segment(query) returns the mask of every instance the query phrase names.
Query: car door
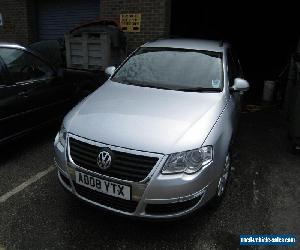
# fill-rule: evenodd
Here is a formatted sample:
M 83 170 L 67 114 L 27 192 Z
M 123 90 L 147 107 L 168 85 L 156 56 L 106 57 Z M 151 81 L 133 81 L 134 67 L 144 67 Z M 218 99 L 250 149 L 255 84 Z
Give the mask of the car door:
M 7 70 L 1 57 L 1 52 L 0 54 L 0 143 L 10 138 L 10 137 L 19 133 L 23 130 L 23 125 L 19 122 L 21 121 L 25 111 L 26 111 L 26 107 L 23 99 L 20 94 L 24 91 L 24 86 L 19 84 L 15 84 L 10 77 Z
M 44 122 L 49 121 L 65 113 L 72 96 L 72 89 L 70 83 L 65 83 L 61 77 L 58 77 L 54 69 L 46 62 L 39 57 L 28 51 L 18 48 L 0 48 L 0 53 L 7 55 L 3 59 L 6 64 L 7 69 L 15 85 L 19 85 L 23 86 L 22 90 L 19 94 L 23 99 L 24 107 L 26 107 L 26 116 L 23 116 L 22 121 L 25 129 L 33 128 Z

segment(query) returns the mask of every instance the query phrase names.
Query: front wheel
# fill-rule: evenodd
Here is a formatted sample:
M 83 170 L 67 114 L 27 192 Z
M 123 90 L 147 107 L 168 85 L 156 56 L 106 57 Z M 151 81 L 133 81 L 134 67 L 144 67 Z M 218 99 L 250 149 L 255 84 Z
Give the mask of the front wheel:
M 212 199 L 210 203 L 210 204 L 212 207 L 216 207 L 219 205 L 223 198 L 226 190 L 230 174 L 231 166 L 231 158 L 229 152 L 226 157 L 225 162 L 222 173 L 219 179 L 216 193 L 214 197 Z

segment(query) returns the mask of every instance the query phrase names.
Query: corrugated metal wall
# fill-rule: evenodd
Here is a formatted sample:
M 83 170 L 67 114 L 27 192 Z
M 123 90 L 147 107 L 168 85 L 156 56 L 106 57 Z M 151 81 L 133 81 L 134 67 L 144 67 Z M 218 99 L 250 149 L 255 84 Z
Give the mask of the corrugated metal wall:
M 77 25 L 94 19 L 99 17 L 100 9 L 100 0 L 40 0 L 38 3 L 38 28 L 39 40 L 55 39 L 62 38 L 65 33 Z

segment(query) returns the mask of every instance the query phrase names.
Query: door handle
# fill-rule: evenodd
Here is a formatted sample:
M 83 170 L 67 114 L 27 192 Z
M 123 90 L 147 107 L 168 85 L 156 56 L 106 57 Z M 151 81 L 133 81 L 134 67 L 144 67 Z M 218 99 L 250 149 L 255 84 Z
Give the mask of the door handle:
M 21 91 L 23 92 L 20 92 L 19 91 L 18 96 L 26 98 L 28 97 L 28 92 L 26 91 Z

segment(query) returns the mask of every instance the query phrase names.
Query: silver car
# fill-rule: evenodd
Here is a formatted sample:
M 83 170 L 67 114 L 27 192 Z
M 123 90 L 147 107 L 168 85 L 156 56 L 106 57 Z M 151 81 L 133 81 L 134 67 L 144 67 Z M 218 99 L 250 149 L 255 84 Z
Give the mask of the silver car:
M 65 117 L 60 131 L 55 138 L 55 162 L 58 168 L 58 177 L 63 187 L 82 200 L 101 208 L 130 216 L 152 218 L 175 218 L 192 213 L 209 201 L 215 204 L 219 203 L 224 194 L 230 170 L 230 151 L 238 114 L 241 93 L 249 88 L 249 83 L 241 78 L 242 74 L 238 61 L 229 45 L 224 43 L 213 41 L 182 39 L 168 39 L 148 43 L 135 50 L 117 69 L 110 67 L 105 70 L 110 76 L 106 83 L 82 101 Z

